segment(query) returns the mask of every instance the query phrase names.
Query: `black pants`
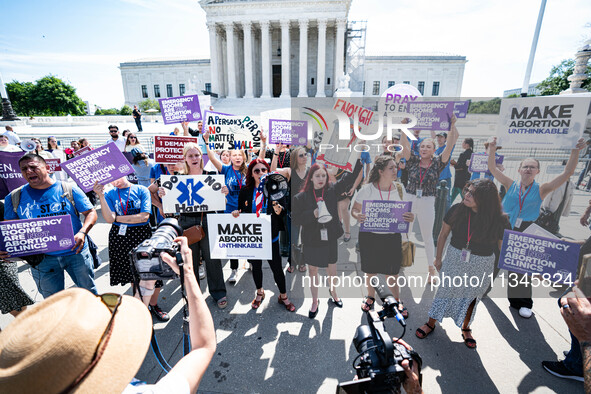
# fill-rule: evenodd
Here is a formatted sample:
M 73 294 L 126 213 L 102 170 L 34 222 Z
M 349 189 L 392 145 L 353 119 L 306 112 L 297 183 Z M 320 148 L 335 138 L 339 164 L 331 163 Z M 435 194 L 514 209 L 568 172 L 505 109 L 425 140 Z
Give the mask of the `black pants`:
M 282 267 L 282 260 L 280 255 L 279 246 L 279 242 L 273 242 L 272 249 L 272 260 L 268 260 L 271 270 L 272 270 L 275 282 L 279 289 L 280 293 L 286 293 L 286 287 L 285 276 Z M 252 273 L 256 288 L 259 289 L 263 287 L 262 260 L 248 260 L 252 265 Z
M 507 281 L 507 296 L 511 307 L 518 309 L 522 307 L 531 309 L 533 305 L 531 279 L 522 281 L 523 277 L 530 274 L 516 273 L 509 271 Z M 522 232 L 534 222 L 528 221 L 524 221 L 519 228 L 515 228 L 512 230 Z
M 140 119 L 139 117 L 134 119 L 137 127 L 138 128 L 138 132 L 142 132 L 141 118 Z
M 238 259 L 231 259 L 230 261 L 230 265 L 232 270 L 237 270 L 238 268 L 239 263 Z

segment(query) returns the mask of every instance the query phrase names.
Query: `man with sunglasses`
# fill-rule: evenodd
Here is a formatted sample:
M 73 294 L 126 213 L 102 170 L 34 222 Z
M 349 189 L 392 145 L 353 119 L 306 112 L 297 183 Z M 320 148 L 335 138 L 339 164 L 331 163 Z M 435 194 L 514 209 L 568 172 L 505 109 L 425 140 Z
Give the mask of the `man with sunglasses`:
M 140 393 L 187 393 L 196 391 L 216 349 L 216 340 L 213 320 L 193 273 L 192 253 L 184 236 L 174 240 L 182 245 L 179 252 L 184 265 L 180 268 L 173 257 L 163 254 L 163 260 L 178 274 L 183 270 L 190 320 L 189 325 L 191 346 L 192 350 L 175 365 L 168 374 L 154 385 L 133 385 L 129 384 L 140 367 L 149 347 L 152 330 L 152 324 L 149 312 L 139 300 L 130 296 L 110 293 L 97 297 L 82 289 L 68 289 L 53 296 L 19 315 L 0 335 L 0 393 L 24 392 L 67 393 L 71 392 Z
M 118 126 L 114 125 L 111 125 L 107 128 L 109 129 L 109 133 L 111 138 L 107 140 L 106 144 L 107 143 L 115 142 L 115 143 L 121 152 L 125 152 L 125 141 L 123 138 L 119 138 L 119 133 Z

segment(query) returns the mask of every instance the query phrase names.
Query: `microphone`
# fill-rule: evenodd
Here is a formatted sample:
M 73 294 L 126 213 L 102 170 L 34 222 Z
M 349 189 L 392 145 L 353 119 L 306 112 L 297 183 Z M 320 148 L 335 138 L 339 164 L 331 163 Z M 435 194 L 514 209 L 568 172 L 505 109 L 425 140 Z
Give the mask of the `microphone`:
M 379 283 L 378 285 L 374 287 L 379 297 L 382 301 L 384 310 L 395 317 L 398 322 L 404 327 L 406 326 L 406 322 L 404 318 L 400 312 L 398 308 L 399 303 L 393 296 L 388 288 L 383 284 Z

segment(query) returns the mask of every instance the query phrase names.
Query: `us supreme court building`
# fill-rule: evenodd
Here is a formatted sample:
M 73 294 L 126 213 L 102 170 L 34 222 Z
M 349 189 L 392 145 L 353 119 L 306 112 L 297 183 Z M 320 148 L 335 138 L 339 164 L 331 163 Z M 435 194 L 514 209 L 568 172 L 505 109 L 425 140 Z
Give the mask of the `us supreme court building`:
M 126 105 L 134 105 L 147 98 L 173 97 L 188 94 L 210 94 L 218 98 L 236 99 L 240 98 L 265 100 L 296 97 L 330 97 L 345 81 L 351 90 L 367 96 L 377 96 L 394 83 L 405 83 L 413 85 L 426 96 L 460 97 L 464 68 L 467 61 L 465 56 L 438 53 L 420 54 L 365 54 L 367 22 L 355 20 L 349 13 L 352 0 L 200 0 L 199 4 L 205 11 L 209 35 L 210 59 L 142 59 L 120 63 Z

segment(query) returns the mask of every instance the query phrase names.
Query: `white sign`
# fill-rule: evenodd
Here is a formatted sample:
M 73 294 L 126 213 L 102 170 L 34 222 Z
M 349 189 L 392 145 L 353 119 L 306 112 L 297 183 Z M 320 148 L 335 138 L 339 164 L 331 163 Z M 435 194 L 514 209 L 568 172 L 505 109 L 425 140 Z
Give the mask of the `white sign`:
M 211 255 L 211 259 L 247 259 L 268 260 L 272 259 L 271 217 L 267 214 L 261 214 L 258 218 L 256 214 L 249 214 L 241 213 L 238 218 L 234 218 L 231 214 L 217 214 L 208 216 L 208 232 Z
M 213 112 L 205 111 L 204 119 L 203 130 L 208 132 L 208 140 L 204 142 L 208 145 L 210 150 L 228 150 L 239 149 L 241 150 L 259 148 L 261 147 L 261 130 L 258 124 L 249 116 L 236 116 Z
M 584 130 L 591 100 L 589 97 L 551 96 L 553 97 L 510 98 L 502 100 L 497 128 L 498 146 L 509 147 L 571 149 L 575 147 Z
M 162 187 L 165 189 L 166 193 L 162 198 L 163 209 L 165 213 L 186 213 L 216 211 L 224 211 L 226 207 L 225 198 L 221 191 L 222 188 L 225 184 L 223 175 L 162 175 L 160 179 Z

